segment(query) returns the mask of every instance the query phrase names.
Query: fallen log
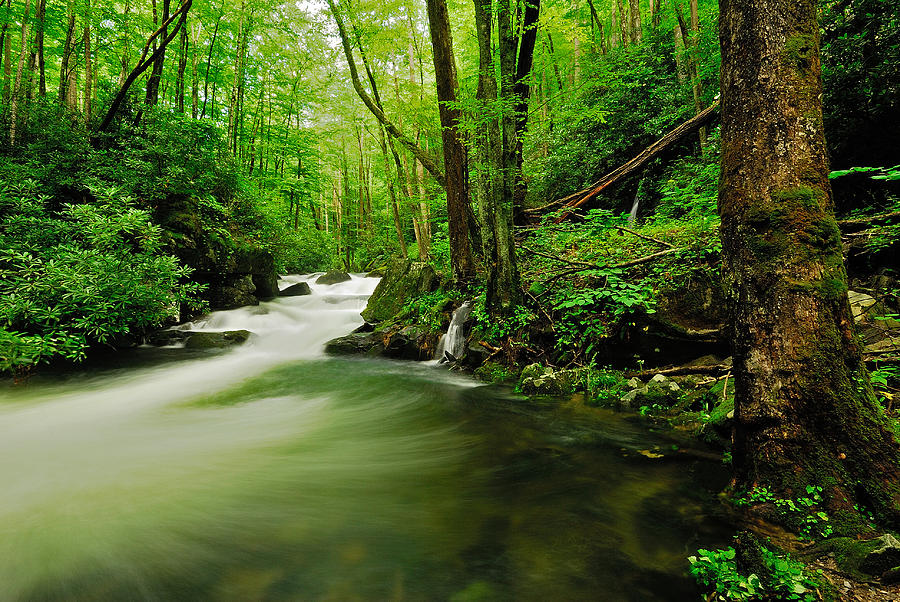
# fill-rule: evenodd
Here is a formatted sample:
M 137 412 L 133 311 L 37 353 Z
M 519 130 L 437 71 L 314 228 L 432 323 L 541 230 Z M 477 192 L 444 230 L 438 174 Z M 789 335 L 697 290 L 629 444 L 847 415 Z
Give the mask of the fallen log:
M 526 210 L 527 213 L 536 213 L 558 205 L 563 205 L 570 210 L 581 206 L 594 198 L 605 189 L 641 168 L 648 162 L 658 156 L 672 145 L 695 132 L 712 121 L 719 106 L 718 99 L 712 105 L 672 130 L 645 149 L 635 157 L 600 179 L 587 188 L 560 199 L 548 205 L 534 209 Z M 568 211 L 556 218 L 555 222 L 560 223 L 572 214 Z

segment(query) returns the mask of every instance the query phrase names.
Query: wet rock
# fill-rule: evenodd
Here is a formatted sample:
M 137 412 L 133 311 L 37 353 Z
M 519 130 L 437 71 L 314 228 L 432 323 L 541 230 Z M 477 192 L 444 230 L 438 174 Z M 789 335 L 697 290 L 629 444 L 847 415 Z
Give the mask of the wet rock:
M 361 354 L 376 355 L 384 351 L 384 345 L 380 335 L 373 333 L 356 333 L 334 339 L 326 343 L 325 352 L 330 355 L 357 355 Z
M 431 265 L 426 263 L 399 260 L 391 263 L 369 300 L 366 308 L 362 313 L 363 318 L 369 322 L 380 322 L 388 320 L 398 315 L 404 307 L 411 299 L 436 290 L 440 287 L 441 281 L 440 277 Z
M 191 349 L 208 349 L 223 348 L 243 344 L 249 339 L 252 333 L 247 330 L 234 330 L 236 331 L 214 332 L 198 332 L 184 331 L 187 336 L 185 344 L 185 347 Z
M 351 276 L 345 272 L 337 270 L 330 270 L 316 279 L 316 284 L 325 285 L 331 285 L 351 280 Z
M 311 290 L 307 282 L 300 282 L 287 287 L 279 291 L 278 295 L 282 297 L 302 296 L 311 294 Z
M 372 333 L 375 329 L 375 325 L 365 322 L 363 324 L 352 331 L 352 332 L 356 334 L 361 333 Z

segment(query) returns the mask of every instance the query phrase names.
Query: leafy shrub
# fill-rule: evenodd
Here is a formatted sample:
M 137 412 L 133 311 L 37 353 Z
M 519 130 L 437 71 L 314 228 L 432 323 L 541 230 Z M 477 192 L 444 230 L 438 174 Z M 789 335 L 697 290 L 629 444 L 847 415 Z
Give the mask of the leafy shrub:
M 118 337 L 156 326 L 177 317 L 180 303 L 195 304 L 194 297 L 201 286 L 185 282 L 191 271 L 179 265 L 176 258 L 161 253 L 161 229 L 151 223 L 148 212 L 135 208 L 131 199 L 120 195 L 116 189 L 95 190 L 97 201 L 92 204 L 66 206 L 57 214 L 40 212 L 38 199 L 25 197 L 17 199 L 22 212 L 3 215 L 0 224 L 0 261 L 4 274 L 0 289 L 0 370 L 22 372 L 57 355 L 72 360 L 81 360 L 91 343 L 111 343 Z M 16 193 L 6 189 L 1 196 L 8 200 Z
M 763 563 L 766 570 L 762 576 L 752 574 L 745 576 L 739 572 L 735 558 L 737 554 L 733 546 L 725 549 L 712 550 L 700 549 L 696 555 L 688 558 L 691 565 L 690 571 L 699 584 L 712 589 L 715 600 L 724 601 L 732 600 L 755 601 L 778 599 L 811 602 L 817 599 L 815 591 L 819 584 L 807 574 L 803 564 L 793 560 L 787 555 L 779 555 L 764 547 L 760 548 Z

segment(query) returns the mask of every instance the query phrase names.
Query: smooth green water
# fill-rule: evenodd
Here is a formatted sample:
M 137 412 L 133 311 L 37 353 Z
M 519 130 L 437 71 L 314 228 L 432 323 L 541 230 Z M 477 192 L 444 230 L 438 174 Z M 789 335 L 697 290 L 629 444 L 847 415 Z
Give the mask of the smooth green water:
M 726 542 L 726 528 L 709 515 L 715 491 L 725 483 L 721 466 L 673 451 L 664 459 L 645 458 L 638 451 L 671 445 L 621 415 L 529 402 L 426 365 L 322 358 L 315 338 L 315 350 L 284 355 L 284 345 L 259 344 L 237 352 L 2 389 L 0 463 L 0 600 L 696 600 L 699 595 L 685 576 L 686 557 L 698 547 Z M 273 303 L 262 316 L 288 311 L 325 311 L 314 299 Z M 284 323 L 274 320 L 272 330 L 284 334 Z

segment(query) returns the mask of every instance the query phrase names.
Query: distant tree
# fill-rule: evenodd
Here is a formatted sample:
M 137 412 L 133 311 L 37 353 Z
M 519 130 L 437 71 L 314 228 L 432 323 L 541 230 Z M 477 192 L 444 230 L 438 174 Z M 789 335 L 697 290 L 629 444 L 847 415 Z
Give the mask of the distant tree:
M 723 273 L 732 311 L 735 378 L 734 486 L 739 490 L 761 485 L 784 497 L 802 493 L 808 485 L 823 486 L 836 528 L 849 532 L 860 527 L 860 509 L 869 509 L 888 524 L 900 524 L 900 448 L 873 395 L 850 310 L 840 234 L 834 216 L 822 122 L 822 92 L 816 0 L 722 0 L 720 7 L 722 150 L 719 208 L 723 246 Z

